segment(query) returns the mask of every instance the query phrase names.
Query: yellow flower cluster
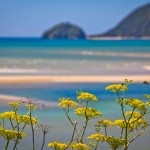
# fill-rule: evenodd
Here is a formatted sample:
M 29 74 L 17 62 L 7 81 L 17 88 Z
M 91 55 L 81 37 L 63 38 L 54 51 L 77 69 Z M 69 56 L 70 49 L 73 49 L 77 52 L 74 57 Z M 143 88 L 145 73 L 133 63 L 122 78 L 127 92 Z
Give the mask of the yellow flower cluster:
M 98 121 L 97 125 L 99 125 L 103 127 L 106 127 L 113 126 L 113 123 L 111 121 L 107 120 L 100 120 L 102 121 Z
M 5 112 L 0 114 L 0 118 L 5 119 L 13 119 L 13 120 L 17 118 L 18 116 L 19 115 L 12 111 L 9 112 Z
M 64 148 L 68 145 L 66 143 L 54 142 L 52 143 L 48 143 L 48 147 L 52 147 L 56 149 L 54 150 L 64 150 Z
M 126 86 L 127 85 L 132 83 L 132 80 L 125 79 Z
M 115 120 L 113 124 L 118 127 L 121 128 L 126 128 L 126 124 L 125 120 L 116 120 L 116 122 Z
M 89 119 L 96 118 L 94 117 L 102 116 L 102 112 L 101 114 L 98 110 L 91 108 L 81 107 L 83 108 L 79 108 L 75 109 L 75 114 L 81 116 L 81 117 L 85 117 Z
M 24 137 L 25 135 L 26 137 L 26 134 L 22 132 L 19 132 L 19 133 L 16 131 L 11 130 L 7 130 L 0 128 L 0 135 L 5 138 L 5 139 L 10 140 L 18 138 L 20 139 Z
M 114 122 L 114 126 L 115 125 L 120 128 L 126 128 L 127 123 L 128 125 L 128 129 L 129 127 L 131 131 L 132 130 L 136 129 L 140 126 L 144 128 L 148 126 L 148 124 L 146 120 L 144 118 L 140 119 L 137 120 L 137 118 L 133 118 L 131 119 L 130 120 L 130 121 L 125 122 L 125 120 L 117 120 Z
M 132 98 L 130 99 L 124 99 L 124 102 L 125 104 L 137 109 L 142 111 L 144 112 L 148 111 L 147 110 L 145 106 L 145 103 L 138 99 L 134 99 Z
M 113 84 L 108 86 L 107 85 L 106 90 L 111 90 L 109 91 L 116 92 L 121 91 L 122 92 L 126 90 L 128 90 L 127 86 L 123 84 Z
M 130 128 L 133 129 L 137 129 L 140 125 L 140 127 L 145 128 L 148 126 L 149 126 L 149 125 L 146 119 L 145 118 L 139 119 L 138 120 L 135 118 L 133 119 L 131 119 L 130 122 Z
M 150 102 L 146 102 L 146 104 L 145 105 L 150 107 Z
M 72 150 L 90 150 L 90 149 L 86 144 L 80 143 L 74 143 L 69 146 Z
M 149 100 L 150 98 L 150 94 L 146 94 L 144 95 L 147 100 Z
M 79 100 L 88 100 L 86 101 L 90 100 L 97 101 L 98 100 L 96 96 L 87 92 L 83 92 L 81 91 L 76 93 L 78 94 L 77 98 Z
M 21 103 L 19 102 L 9 102 L 8 104 L 15 108 L 19 107 Z
M 37 106 L 33 104 L 26 104 L 26 108 L 27 106 L 29 110 L 33 110 L 37 109 Z
M 104 135 L 99 133 L 100 134 L 93 134 L 89 136 L 88 135 L 88 139 L 98 141 L 102 141 L 103 142 L 108 138 Z
M 23 115 L 21 116 L 20 116 L 17 118 L 19 123 L 30 124 L 31 122 L 30 121 L 30 117 L 27 115 Z M 31 117 L 31 120 L 33 125 L 37 123 L 39 121 L 33 117 Z
M 64 108 L 76 108 L 78 105 L 79 104 L 69 99 L 64 99 L 60 101 L 58 105 L 59 107 Z
M 140 113 L 136 111 L 132 112 L 133 111 L 129 111 L 125 113 L 125 116 L 131 116 L 132 114 L 132 118 L 137 118 L 141 117 L 142 113 L 141 115 Z
M 122 147 L 123 145 L 124 147 L 125 141 L 124 139 L 119 139 L 112 136 L 108 136 L 110 137 L 107 137 L 106 142 L 107 140 L 107 143 L 111 146 L 113 150 L 117 150 L 117 149 Z

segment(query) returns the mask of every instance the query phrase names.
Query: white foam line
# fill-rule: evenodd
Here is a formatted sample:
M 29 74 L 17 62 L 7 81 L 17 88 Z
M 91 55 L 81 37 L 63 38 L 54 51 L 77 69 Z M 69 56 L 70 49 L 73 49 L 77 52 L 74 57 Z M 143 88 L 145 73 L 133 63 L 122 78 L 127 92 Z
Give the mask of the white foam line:
M 39 71 L 35 69 L 24 69 L 10 68 L 0 68 L 0 73 L 36 73 Z

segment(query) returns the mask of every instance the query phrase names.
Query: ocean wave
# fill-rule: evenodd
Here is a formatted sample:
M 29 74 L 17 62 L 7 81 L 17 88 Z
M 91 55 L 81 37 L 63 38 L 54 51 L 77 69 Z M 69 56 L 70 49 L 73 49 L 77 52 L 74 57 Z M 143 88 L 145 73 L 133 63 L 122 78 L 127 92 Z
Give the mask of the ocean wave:
M 65 50 L 61 51 L 49 51 L 49 55 L 51 53 L 56 54 L 60 55 L 59 54 L 63 55 L 61 54 L 70 55 L 77 55 L 92 56 L 107 56 L 111 57 L 109 56 L 114 57 L 127 57 L 142 58 L 150 58 L 150 53 L 146 52 L 148 53 L 143 52 L 145 53 L 141 52 L 134 52 L 136 53 L 132 52 L 115 52 L 107 51 L 103 51 L 99 52 L 101 51 L 97 51 L 81 50 L 73 50 L 67 51 L 69 50 Z

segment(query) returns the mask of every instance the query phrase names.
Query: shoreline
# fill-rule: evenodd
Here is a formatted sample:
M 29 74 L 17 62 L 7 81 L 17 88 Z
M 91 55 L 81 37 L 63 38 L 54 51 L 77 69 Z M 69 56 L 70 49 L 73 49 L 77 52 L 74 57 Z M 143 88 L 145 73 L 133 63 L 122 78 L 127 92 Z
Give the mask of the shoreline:
M 102 83 L 107 82 L 105 83 L 116 82 L 124 82 L 125 79 L 133 80 L 133 82 L 138 82 L 149 81 L 150 79 L 150 75 L 34 75 L 36 76 L 32 75 L 11 75 L 7 76 L 0 76 L 0 84 L 24 84 L 49 83 L 95 83 L 99 82 Z
M 132 37 L 126 36 L 87 36 L 87 39 L 90 40 L 150 40 L 150 37 L 148 36 L 137 37 L 131 36 Z

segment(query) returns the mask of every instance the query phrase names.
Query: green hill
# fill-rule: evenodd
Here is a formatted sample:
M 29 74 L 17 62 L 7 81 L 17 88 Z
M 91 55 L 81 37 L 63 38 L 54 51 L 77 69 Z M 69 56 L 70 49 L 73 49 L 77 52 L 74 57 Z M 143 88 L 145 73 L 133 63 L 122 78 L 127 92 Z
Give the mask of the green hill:
M 131 13 L 125 18 L 114 28 L 103 34 L 101 34 L 93 36 L 91 37 L 117 37 L 132 38 L 150 38 L 150 4 L 145 5 L 135 10 Z

